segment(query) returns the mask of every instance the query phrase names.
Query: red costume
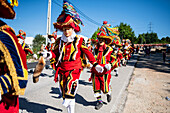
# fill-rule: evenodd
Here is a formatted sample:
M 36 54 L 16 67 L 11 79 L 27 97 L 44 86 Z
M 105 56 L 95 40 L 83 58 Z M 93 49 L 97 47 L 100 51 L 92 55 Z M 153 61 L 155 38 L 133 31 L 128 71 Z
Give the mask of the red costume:
M 116 58 L 113 54 L 113 50 L 109 45 L 112 43 L 113 37 L 116 35 L 113 33 L 115 29 L 111 27 L 112 26 L 105 23 L 107 22 L 104 22 L 104 24 L 100 29 L 99 33 L 97 35 L 98 40 L 99 38 L 99 42 L 94 50 L 94 56 L 97 61 L 98 64 L 104 67 L 104 69 L 103 73 L 97 73 L 92 69 L 92 77 L 91 75 L 93 86 L 94 95 L 97 99 L 97 103 L 95 107 L 96 110 L 100 109 L 103 105 L 103 103 L 101 97 L 101 92 L 104 92 L 102 93 L 107 94 L 107 101 L 110 102 L 111 100 L 111 92 L 110 88 L 111 74 L 111 70 L 112 70 L 118 66 L 118 63 Z
M 18 113 L 19 111 L 19 100 L 18 95 L 23 95 L 25 91 L 26 86 L 28 77 L 27 67 L 26 60 L 26 56 L 21 46 L 18 42 L 18 40 L 12 28 L 11 28 L 7 25 L 1 21 L 0 22 L 0 89 L 2 97 L 2 99 L 0 102 L 0 112 L 5 113 Z
M 102 64 L 101 65 L 110 63 L 111 64 L 111 68 L 114 69 L 116 66 L 117 68 L 118 63 L 117 65 L 117 60 L 115 58 L 112 54 L 113 53 L 113 49 L 109 46 L 105 44 L 103 46 L 99 46 L 99 45 L 94 49 L 95 57 L 97 61 L 98 64 Z M 93 91 L 94 89 L 95 97 L 97 97 L 101 94 L 101 90 L 104 93 L 108 93 L 109 91 L 109 87 L 111 75 L 111 70 L 108 72 L 106 73 L 108 74 L 98 75 L 94 73 L 92 73 Z M 105 79 L 106 78 L 108 79 Z
M 23 50 L 21 46 L 18 42 L 18 40 L 15 34 L 14 30 L 5 23 L 0 20 L 0 90 L 2 98 L 0 100 L 0 112 L 3 113 L 19 113 L 19 95 L 23 95 L 24 94 L 27 82 L 28 76 L 25 52 Z M 8 19 L 13 19 L 15 16 L 15 12 L 13 9 L 13 5 L 17 6 L 18 4 L 17 0 L 11 0 L 11 3 L 10 3 L 6 0 L 0 0 L 0 17 Z
M 18 39 L 20 44 L 22 45 L 22 49 L 24 50 L 26 55 L 28 55 L 30 52 L 31 55 L 35 54 L 33 52 L 25 42 L 26 34 L 24 31 L 20 30 L 19 29 L 19 34 L 17 36 Z
M 63 10 L 59 17 L 57 18 L 57 22 L 53 24 L 56 29 L 60 29 L 63 33 L 61 37 L 57 39 L 56 40 L 54 48 L 50 53 L 48 53 L 51 59 L 51 64 L 56 71 L 55 76 L 55 81 L 59 80 L 58 79 L 58 75 L 59 75 L 59 79 L 60 87 L 63 99 L 63 106 L 67 107 L 68 111 L 68 113 L 74 113 L 75 101 L 75 96 L 78 86 L 78 81 L 83 67 L 82 67 L 85 60 L 81 59 L 82 58 L 86 55 L 90 62 L 94 67 L 98 67 L 98 71 L 103 69 L 101 66 L 97 65 L 96 61 L 93 55 L 88 49 L 85 45 L 85 42 L 83 38 L 75 34 L 80 31 L 79 23 L 83 24 L 82 23 L 81 19 L 80 19 L 78 14 L 70 3 L 66 0 L 64 0 L 63 6 Z
M 55 82 L 57 79 L 59 73 L 60 76 L 60 87 L 63 92 L 63 98 L 65 98 L 65 96 L 74 97 L 75 95 L 76 88 L 77 84 L 77 80 L 79 79 L 81 71 L 82 71 L 82 65 L 81 60 L 80 58 L 81 54 L 86 54 L 86 55 L 89 60 L 91 64 L 94 64 L 96 61 L 93 56 L 93 55 L 88 49 L 85 45 L 84 40 L 81 36 L 80 38 L 78 35 L 74 38 L 74 41 L 66 44 L 66 42 L 64 42 L 60 39 L 62 38 L 58 38 L 55 44 L 56 45 L 54 50 L 52 52 L 53 66 L 56 66 L 56 62 L 57 63 L 59 58 L 58 57 L 60 56 L 62 48 L 63 48 L 62 55 L 61 59 L 59 63 L 55 68 L 56 72 L 55 77 Z M 63 82 L 63 78 L 64 76 L 65 80 Z M 72 78 L 70 81 L 70 77 Z M 64 82 L 65 84 L 62 83 Z

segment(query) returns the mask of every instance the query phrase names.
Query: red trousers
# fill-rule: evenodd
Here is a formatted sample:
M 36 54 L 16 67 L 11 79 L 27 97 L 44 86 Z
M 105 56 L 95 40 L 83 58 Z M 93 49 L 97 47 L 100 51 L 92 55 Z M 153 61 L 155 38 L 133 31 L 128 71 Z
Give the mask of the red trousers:
M 19 96 L 13 95 L 8 93 L 4 95 L 2 95 L 2 100 L 0 102 L 0 113 L 19 113 Z
M 107 74 L 101 75 L 97 75 L 93 74 L 92 76 L 92 80 L 94 93 L 101 93 L 101 91 L 104 93 L 108 93 L 109 91 L 109 87 L 111 76 L 111 74 L 109 73 Z
M 68 71 L 64 71 L 60 70 L 59 73 L 59 77 L 60 89 L 62 93 L 63 98 L 75 98 L 76 93 L 78 86 L 78 82 L 82 69 L 75 69 Z

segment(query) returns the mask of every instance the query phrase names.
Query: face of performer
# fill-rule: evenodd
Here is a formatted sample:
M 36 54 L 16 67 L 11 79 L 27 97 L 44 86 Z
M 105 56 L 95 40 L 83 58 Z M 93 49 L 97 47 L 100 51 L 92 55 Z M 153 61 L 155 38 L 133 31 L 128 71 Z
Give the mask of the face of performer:
M 63 27 L 63 32 L 66 37 L 68 37 L 72 35 L 74 29 L 71 27 Z
M 99 45 L 101 46 L 105 44 L 105 40 L 101 38 L 99 40 Z

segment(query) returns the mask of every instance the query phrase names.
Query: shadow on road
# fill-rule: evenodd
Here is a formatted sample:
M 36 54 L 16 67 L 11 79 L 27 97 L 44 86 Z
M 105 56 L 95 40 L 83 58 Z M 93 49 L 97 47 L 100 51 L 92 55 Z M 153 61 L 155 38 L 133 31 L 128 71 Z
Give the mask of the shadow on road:
M 81 95 L 77 94 L 76 95 L 75 100 L 76 98 L 76 103 L 83 104 L 81 105 L 88 106 L 95 106 L 96 105 L 96 101 L 94 101 L 90 102 L 85 100 Z M 52 91 L 48 93 L 54 94 L 58 94 L 59 96 L 58 97 L 54 96 L 51 97 L 58 99 L 62 97 L 61 96 L 60 93 L 59 88 L 56 88 L 52 87 L 51 90 Z
M 163 62 L 162 58 L 162 54 L 160 53 L 156 53 L 158 54 L 150 54 L 150 56 L 145 56 L 145 58 L 142 54 L 141 57 L 140 56 L 139 60 L 136 67 L 139 68 L 149 68 L 154 70 L 158 72 L 170 73 L 170 65 Z
M 48 78 L 54 77 L 53 73 L 52 75 L 49 75 L 45 73 L 41 73 L 40 76 L 43 77 L 50 77 Z
M 48 93 L 54 94 L 58 94 L 59 96 L 58 97 L 54 96 L 51 97 L 56 98 L 58 99 L 62 97 L 61 93 L 60 92 L 59 88 L 57 88 L 51 87 L 51 92 Z
M 96 101 L 92 101 L 90 102 L 84 99 L 81 95 L 77 94 L 76 95 L 75 100 L 76 98 L 76 103 L 82 104 L 84 106 L 95 106 L 96 105 Z
M 86 82 L 84 81 L 86 80 L 79 80 L 79 84 L 87 86 L 86 85 L 92 86 L 92 83 Z
M 30 113 L 30 112 L 33 113 L 47 113 L 46 109 L 53 109 L 53 110 L 62 112 L 62 109 L 55 108 L 44 104 L 35 103 L 33 102 L 29 102 L 27 99 L 23 98 L 19 98 L 19 104 L 20 110 L 25 110 Z

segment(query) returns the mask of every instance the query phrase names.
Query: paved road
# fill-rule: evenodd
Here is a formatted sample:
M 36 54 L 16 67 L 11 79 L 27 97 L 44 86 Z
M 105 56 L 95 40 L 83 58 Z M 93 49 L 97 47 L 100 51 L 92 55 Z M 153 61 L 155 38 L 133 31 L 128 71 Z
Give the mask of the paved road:
M 48 69 L 48 70 L 44 69 L 41 76 L 40 77 L 40 81 L 37 83 L 33 83 L 32 78 L 32 73 L 29 73 L 28 82 L 27 88 L 24 96 L 20 96 L 19 100 L 20 102 L 20 113 L 67 113 L 67 112 L 66 108 L 62 106 L 62 98 L 60 98 L 59 94 L 59 90 L 58 83 L 54 83 L 53 79 L 54 77 L 52 73 L 52 69 Z M 99 110 L 95 110 L 94 107 L 96 103 L 96 98 L 93 96 L 92 83 L 87 81 L 90 76 L 90 74 L 88 69 L 84 69 L 80 78 L 78 92 L 77 90 L 75 112 L 78 113 L 113 113 L 117 110 L 117 106 L 120 100 L 121 96 L 129 82 L 129 80 L 133 72 L 134 66 L 137 60 L 137 56 L 134 57 L 136 58 L 131 59 L 126 67 L 121 67 L 119 70 L 119 76 L 117 77 L 113 76 L 112 81 L 112 101 L 109 103 L 107 103 L 106 97 L 103 93 L 102 98 L 104 102 L 104 103 L 103 107 Z

